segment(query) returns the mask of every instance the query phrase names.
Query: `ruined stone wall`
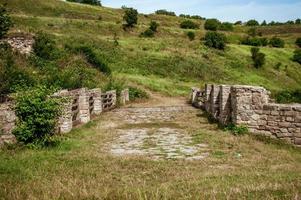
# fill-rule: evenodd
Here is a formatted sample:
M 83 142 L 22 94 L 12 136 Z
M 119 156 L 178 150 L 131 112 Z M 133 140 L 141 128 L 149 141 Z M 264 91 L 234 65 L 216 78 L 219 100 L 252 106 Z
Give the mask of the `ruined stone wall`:
M 102 94 L 102 102 L 103 110 L 105 111 L 110 110 L 116 107 L 117 103 L 117 95 L 116 90 L 112 90 Z
M 32 35 L 19 33 L 17 33 L 9 35 L 7 39 L 4 40 L 15 50 L 23 54 L 29 55 L 33 50 L 33 48 L 34 40 Z
M 120 101 L 121 105 L 125 105 L 126 103 L 130 101 L 129 93 L 129 89 L 125 89 L 121 91 L 120 97 Z
M 222 125 L 226 125 L 231 124 L 247 126 L 250 132 L 281 139 L 298 146 L 301 146 L 301 104 L 277 104 L 273 103 L 269 96 L 270 92 L 262 87 L 238 85 L 228 86 L 230 85 L 221 85 L 219 86 L 206 84 L 204 92 L 204 109 Z
M 15 141 L 15 138 L 12 132 L 15 127 L 15 123 L 16 119 L 15 112 L 13 111 L 13 107 L 12 103 L 3 103 L 5 104 L 0 104 L 0 146 L 4 144 L 5 143 L 11 143 Z

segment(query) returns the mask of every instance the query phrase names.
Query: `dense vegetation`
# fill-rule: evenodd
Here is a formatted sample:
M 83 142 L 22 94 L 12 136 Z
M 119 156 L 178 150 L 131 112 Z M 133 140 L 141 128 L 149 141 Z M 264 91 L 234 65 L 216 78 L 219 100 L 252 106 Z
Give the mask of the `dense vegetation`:
M 80 3 L 94 5 L 101 6 L 102 5 L 100 0 L 68 0 L 66 1 Z

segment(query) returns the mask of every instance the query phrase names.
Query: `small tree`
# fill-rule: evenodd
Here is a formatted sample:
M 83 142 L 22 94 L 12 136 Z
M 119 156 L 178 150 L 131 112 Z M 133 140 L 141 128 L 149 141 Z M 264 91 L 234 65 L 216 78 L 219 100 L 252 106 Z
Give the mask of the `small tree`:
M 265 54 L 261 53 L 259 48 L 255 47 L 254 47 L 252 48 L 251 49 L 251 56 L 254 63 L 254 67 L 257 68 L 259 68 L 263 66 L 265 62 Z
M 181 21 L 180 27 L 184 29 L 198 29 L 199 28 L 198 24 L 197 24 L 190 20 L 186 20 L 182 22 Z
M 276 37 L 274 37 L 270 39 L 270 45 L 273 47 L 279 48 L 283 48 L 285 44 L 284 40 L 281 40 L 283 39 Z
M 300 65 L 301 63 L 301 49 L 296 49 L 298 50 L 295 50 L 293 58 L 293 61 L 298 62 Z
M 226 36 L 224 34 L 215 32 L 207 32 L 205 36 L 205 45 L 209 47 L 218 49 L 223 50 L 225 49 L 226 45 Z
M 265 19 L 261 24 L 261 26 L 267 26 L 267 23 Z
M 135 9 L 131 8 L 127 8 L 126 10 L 125 8 L 125 13 L 123 18 L 126 22 L 126 26 L 129 27 L 133 27 L 137 24 L 138 20 L 138 11 Z
M 12 25 L 13 25 L 10 17 L 7 12 L 6 8 L 2 5 L 0 5 L 0 39 L 1 39 L 5 36 Z
M 149 29 L 153 31 L 153 32 L 157 32 L 157 28 L 158 30 L 159 24 L 155 21 L 151 21 Z
M 242 21 L 237 21 L 233 24 L 236 25 L 242 25 Z
M 207 19 L 204 25 L 204 27 L 206 30 L 215 31 L 219 28 L 220 24 L 220 22 L 216 19 Z
M 296 19 L 295 24 L 301 24 L 301 19 Z
M 187 35 L 190 41 L 193 41 L 195 38 L 195 33 L 191 31 L 187 32 Z
M 245 24 L 248 26 L 259 26 L 259 22 L 254 19 L 250 20 Z
M 301 48 L 301 37 L 299 37 L 298 39 L 297 37 L 295 44 L 299 47 Z

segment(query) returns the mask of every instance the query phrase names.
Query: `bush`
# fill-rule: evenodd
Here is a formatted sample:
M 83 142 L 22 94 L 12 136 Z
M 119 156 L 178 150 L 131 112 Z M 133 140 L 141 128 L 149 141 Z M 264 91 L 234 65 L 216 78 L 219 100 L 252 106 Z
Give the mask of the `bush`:
M 220 24 L 220 22 L 216 19 L 207 19 L 204 25 L 204 28 L 207 30 L 215 31 L 219 28 Z
M 154 31 L 150 30 L 152 29 L 148 29 L 146 30 L 139 35 L 142 37 L 154 37 L 154 33 L 155 35 Z
M 84 54 L 88 62 L 94 66 L 97 69 L 107 75 L 111 75 L 111 70 L 107 64 L 98 56 L 97 55 L 90 46 L 79 46 L 81 47 L 76 47 L 76 51 L 80 53 Z
M 2 39 L 7 33 L 10 28 L 13 25 L 10 17 L 7 12 L 6 8 L 2 5 L 0 3 L 0 39 Z
M 126 10 L 125 8 L 125 13 L 123 18 L 126 22 L 126 27 L 134 27 L 134 25 L 136 25 L 138 21 L 138 11 L 135 9 L 131 8 L 127 8 Z
M 252 46 L 267 46 L 268 44 L 268 39 L 266 38 L 250 37 L 246 37 L 241 40 L 241 44 Z
M 299 90 L 290 91 L 292 90 L 286 90 L 279 92 L 274 95 L 273 95 L 277 103 L 301 103 L 301 89 L 297 89 Z
M 298 38 L 297 38 L 295 43 L 300 49 L 301 47 L 301 37 L 300 37 Z
M 153 32 L 157 32 L 157 28 L 158 30 L 159 24 L 155 21 L 151 21 L 149 29 L 153 31 Z
M 176 16 L 175 12 L 164 10 L 166 9 L 163 9 L 155 11 L 155 14 L 160 15 L 161 15 Z
M 271 38 L 269 44 L 273 47 L 279 48 L 283 48 L 285 44 L 284 40 L 281 39 L 277 37 L 273 37 L 272 40 Z
M 252 49 L 251 47 L 251 52 L 253 63 L 254 61 L 254 66 L 255 68 L 259 68 L 263 66 L 265 62 L 265 54 L 261 53 L 259 48 L 255 47 L 253 47 Z
M 237 135 L 235 136 L 244 135 L 248 133 L 248 128 L 245 126 L 237 126 L 233 124 L 229 124 L 231 125 L 227 125 L 224 129 L 225 131 L 229 131 L 233 133 L 231 134 Z
M 259 22 L 253 19 L 251 20 L 250 20 L 245 24 L 248 26 L 259 26 Z
M 207 32 L 205 36 L 205 45 L 209 47 L 218 49 L 223 50 L 225 49 L 226 43 L 226 36 L 224 34 L 215 32 Z
M 197 24 L 190 20 L 186 20 L 182 22 L 181 21 L 180 27 L 184 29 L 198 29 L 199 28 L 198 24 Z
M 224 22 L 221 24 L 220 25 L 218 28 L 219 30 L 226 31 L 233 31 L 233 24 L 228 22 Z
M 296 49 L 298 50 L 295 50 L 293 58 L 293 61 L 298 62 L 300 65 L 301 63 L 301 50 L 300 49 Z
M 129 96 L 131 101 L 134 101 L 138 99 L 148 99 L 149 97 L 149 96 L 145 91 L 135 87 L 129 87 Z
M 80 3 L 93 5 L 102 6 L 101 1 L 99 0 L 66 0 L 70 2 L 75 2 Z
M 243 24 L 242 21 L 237 21 L 233 24 L 236 25 L 242 25 Z
M 17 125 L 13 132 L 17 139 L 17 140 L 26 144 L 36 144 L 47 145 L 51 142 L 51 138 L 54 134 L 60 112 L 60 103 L 59 99 L 54 98 L 50 98 L 49 95 L 53 94 L 54 90 L 44 86 L 40 86 L 29 90 L 23 91 L 18 92 L 15 97 L 16 103 L 15 111 L 18 118 Z
M 55 44 L 56 46 L 55 42 L 52 37 L 48 34 L 42 32 L 38 32 L 34 37 L 35 41 L 33 45 L 33 51 L 35 54 L 37 56 L 44 59 L 48 60 L 52 60 L 55 56 L 55 51 L 56 49 Z
M 191 31 L 187 32 L 187 35 L 190 41 L 193 41 L 195 38 L 195 33 Z

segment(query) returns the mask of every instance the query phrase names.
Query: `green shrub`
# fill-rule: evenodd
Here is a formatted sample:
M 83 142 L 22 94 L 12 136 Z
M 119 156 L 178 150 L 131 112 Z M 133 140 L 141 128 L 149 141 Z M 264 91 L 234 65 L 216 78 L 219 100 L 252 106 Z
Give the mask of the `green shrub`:
M 164 10 L 166 9 L 163 9 L 155 11 L 155 14 L 160 15 L 161 15 L 176 16 L 175 12 Z
M 233 24 L 229 22 L 224 22 L 221 24 L 220 25 L 218 28 L 219 30 L 226 31 L 233 31 Z
M 145 91 L 135 87 L 129 87 L 129 96 L 131 101 L 134 101 L 138 99 L 148 99 L 149 97 L 149 96 Z
M 2 5 L 0 3 L 0 39 L 1 39 L 6 35 L 8 31 L 12 26 L 13 24 L 10 17 L 7 12 L 6 8 Z
M 233 24 L 236 25 L 242 25 L 243 24 L 242 21 L 237 21 Z
M 259 22 L 254 19 L 247 21 L 246 26 L 259 26 Z
M 75 2 L 80 3 L 93 5 L 102 6 L 101 1 L 99 0 L 66 0 L 70 2 Z
M 293 61 L 298 62 L 300 65 L 301 63 L 301 50 L 300 49 L 296 49 L 298 50 L 295 50 L 293 58 Z
M 113 79 L 111 78 L 109 82 L 104 86 L 103 91 L 117 90 L 116 91 L 118 96 L 120 96 L 122 90 L 125 89 L 126 85 L 125 87 L 125 82 L 123 80 Z
M 125 13 L 123 18 L 126 22 L 126 27 L 133 27 L 137 24 L 138 20 L 138 11 L 135 9 L 131 8 L 127 8 L 126 10 L 125 8 Z
M 251 37 L 246 37 L 241 40 L 241 44 L 252 46 L 267 46 L 269 42 L 267 38 Z
M 259 48 L 255 47 L 253 47 L 252 49 L 251 47 L 251 52 L 253 63 L 254 61 L 254 66 L 255 68 L 259 68 L 263 66 L 265 63 L 265 54 L 261 53 Z
M 224 129 L 225 131 L 229 131 L 233 133 L 231 134 L 237 135 L 235 136 L 244 135 L 248 133 L 248 128 L 245 126 L 239 125 L 241 126 L 237 126 L 233 124 L 231 124 L 227 125 Z
M 16 103 L 15 111 L 18 118 L 17 125 L 13 132 L 17 139 L 17 140 L 26 144 L 36 144 L 47 145 L 51 142 L 51 138 L 54 134 L 60 112 L 60 100 L 56 98 L 50 98 L 49 95 L 53 94 L 54 90 L 49 88 L 48 86 L 40 86 L 27 90 L 18 92 L 15 97 Z
M 205 36 L 205 45 L 209 47 L 218 49 L 223 50 L 225 49 L 226 45 L 226 36 L 224 34 L 215 32 L 207 32 Z
M 139 35 L 142 37 L 154 37 L 154 31 L 150 30 L 152 29 L 148 29 L 146 30 Z
M 188 33 L 187 31 L 187 35 L 190 41 L 193 41 L 195 38 L 195 33 L 193 31 L 189 31 Z
M 292 90 L 286 90 L 279 92 L 274 95 L 273 95 L 277 103 L 301 103 L 301 89 L 297 89 L 299 90 L 290 91 Z
M 271 37 L 269 44 L 273 47 L 279 48 L 283 48 L 285 44 L 284 40 L 282 40 L 282 39 L 277 37 L 273 37 L 272 39 Z
M 159 24 L 155 21 L 151 21 L 149 29 L 153 31 L 153 32 L 157 32 L 157 28 L 158 30 Z
M 300 49 L 301 47 L 301 37 L 300 37 L 298 38 L 297 38 L 295 43 Z
M 198 29 L 199 28 L 198 24 L 197 24 L 190 20 L 184 20 L 186 21 L 182 21 L 180 25 L 181 28 L 186 29 Z
M 267 23 L 265 19 L 261 24 L 261 26 L 267 26 Z
M 55 56 L 56 45 L 55 42 L 52 37 L 48 34 L 47 33 L 39 32 L 34 36 L 35 41 L 33 45 L 33 50 L 36 56 L 48 60 L 52 60 Z
M 95 68 L 104 73 L 107 75 L 111 75 L 111 70 L 107 64 L 94 52 L 92 47 L 88 46 L 78 46 L 80 47 L 76 47 L 76 51 L 80 53 L 84 54 L 88 62 L 94 66 Z
M 207 19 L 204 25 L 204 28 L 207 30 L 214 31 L 218 30 L 219 27 L 221 23 L 216 19 Z

